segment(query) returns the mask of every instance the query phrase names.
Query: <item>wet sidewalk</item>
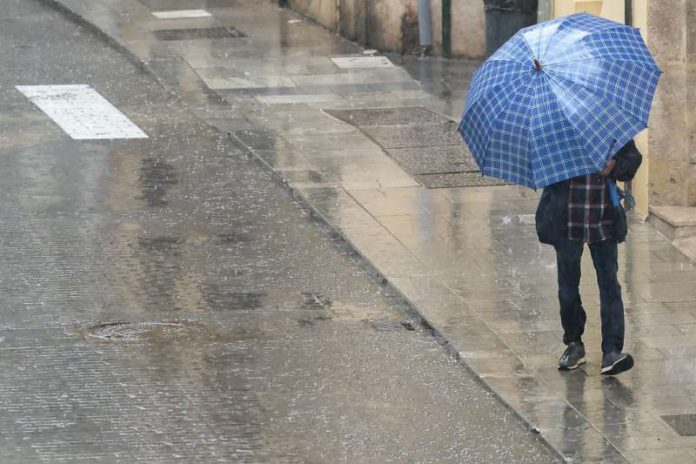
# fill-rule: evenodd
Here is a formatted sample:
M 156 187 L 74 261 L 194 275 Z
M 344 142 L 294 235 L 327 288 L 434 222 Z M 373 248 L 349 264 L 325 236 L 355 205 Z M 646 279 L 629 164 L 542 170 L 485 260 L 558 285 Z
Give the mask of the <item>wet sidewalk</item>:
M 621 246 L 620 273 L 626 306 L 627 349 L 637 360 L 635 369 L 614 379 L 600 376 L 599 300 L 590 259 L 584 262 L 582 290 L 589 316 L 585 339 L 590 361 L 577 372 L 557 372 L 556 361 L 562 349 L 555 283 L 555 258 L 552 250 L 537 243 L 532 220 L 539 194 L 479 176 L 454 129 L 475 63 L 372 56 L 314 24 L 260 0 L 44 0 L 61 5 L 92 24 L 117 43 L 201 119 L 227 133 L 278 175 L 392 284 L 502 400 L 540 432 L 541 436 L 571 462 L 696 462 L 696 298 L 696 266 L 647 224 L 633 220 L 629 242 Z M 161 10 L 204 9 L 185 18 Z

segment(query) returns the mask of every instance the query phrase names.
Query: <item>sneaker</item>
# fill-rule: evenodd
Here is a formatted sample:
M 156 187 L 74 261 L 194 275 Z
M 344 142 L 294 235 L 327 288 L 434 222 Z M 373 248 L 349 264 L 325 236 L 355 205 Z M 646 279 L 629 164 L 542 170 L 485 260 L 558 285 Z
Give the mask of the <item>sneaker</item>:
M 601 374 L 606 375 L 615 375 L 631 369 L 634 365 L 634 360 L 630 354 L 617 352 L 610 352 L 603 355 L 601 370 Z
M 579 367 L 579 365 L 585 362 L 585 351 L 584 344 L 579 341 L 569 343 L 563 354 L 559 360 L 559 370 L 573 370 Z

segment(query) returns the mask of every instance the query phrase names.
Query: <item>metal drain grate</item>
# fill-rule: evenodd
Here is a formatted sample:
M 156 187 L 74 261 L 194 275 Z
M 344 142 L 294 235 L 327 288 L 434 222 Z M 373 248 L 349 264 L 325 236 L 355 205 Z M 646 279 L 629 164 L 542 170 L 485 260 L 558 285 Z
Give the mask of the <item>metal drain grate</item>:
M 432 174 L 414 176 L 420 183 L 431 189 L 461 187 L 475 187 L 494 186 L 509 185 L 505 182 L 498 179 L 486 176 L 482 176 L 480 172 L 456 172 L 452 173 Z
M 233 244 L 250 242 L 254 240 L 252 236 L 248 233 L 232 231 L 232 232 L 220 234 L 217 236 L 221 244 Z
M 149 238 L 141 237 L 138 238 L 139 247 L 151 252 L 160 252 L 164 253 L 169 252 L 169 253 L 178 251 L 183 241 L 181 238 L 174 236 L 164 236 L 160 237 Z
M 226 27 L 200 28 L 182 29 L 171 29 L 154 31 L 155 36 L 160 40 L 167 41 L 187 40 L 198 39 L 212 39 L 235 38 L 241 38 L 247 36 L 230 25 Z
M 332 302 L 329 298 L 324 295 L 320 293 L 305 292 L 301 294 L 303 300 L 301 305 L 301 309 L 316 309 L 318 310 L 331 308 Z
M 662 416 L 662 419 L 676 431 L 681 436 L 696 436 L 696 414 L 682 414 L 678 415 L 668 415 Z
M 457 131 L 457 123 L 449 118 L 422 107 L 398 107 L 350 110 L 335 110 L 325 109 L 325 113 L 357 127 L 379 145 L 407 172 L 415 179 L 427 188 L 475 187 L 505 185 L 502 181 L 482 176 L 471 154 Z
M 377 332 L 392 332 L 411 331 L 415 331 L 416 327 L 414 323 L 410 321 L 379 320 L 373 320 L 369 321 L 369 325 Z

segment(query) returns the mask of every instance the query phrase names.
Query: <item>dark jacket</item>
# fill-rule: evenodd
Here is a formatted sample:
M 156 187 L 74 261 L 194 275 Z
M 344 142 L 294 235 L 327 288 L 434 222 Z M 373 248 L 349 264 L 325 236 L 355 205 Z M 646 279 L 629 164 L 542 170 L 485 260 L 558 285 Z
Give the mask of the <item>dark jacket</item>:
M 543 243 L 554 245 L 558 243 L 560 239 L 568 235 L 567 220 L 570 181 L 566 180 L 546 187 L 543 192 L 536 213 L 536 229 L 539 240 Z M 633 179 L 642 161 L 642 156 L 636 147 L 634 142 L 630 140 L 615 156 L 616 164 L 609 177 L 615 180 L 624 182 Z M 628 232 L 626 216 L 623 207 L 613 209 L 615 230 L 613 235 L 615 240 L 619 243 L 623 242 Z

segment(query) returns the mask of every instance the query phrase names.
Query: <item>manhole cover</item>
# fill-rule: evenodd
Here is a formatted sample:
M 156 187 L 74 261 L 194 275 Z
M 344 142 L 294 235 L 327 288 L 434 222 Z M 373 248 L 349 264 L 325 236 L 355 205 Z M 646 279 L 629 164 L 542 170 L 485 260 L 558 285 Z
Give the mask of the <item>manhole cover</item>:
M 158 321 L 130 322 L 120 321 L 118 322 L 102 323 L 89 327 L 83 331 L 85 336 L 106 341 L 139 341 L 148 338 L 163 336 L 166 337 L 182 337 L 190 333 L 193 328 L 199 326 L 189 321 Z
M 246 37 L 244 34 L 233 27 L 228 26 L 226 27 L 202 28 L 180 29 L 167 29 L 154 31 L 155 36 L 159 39 L 165 41 L 189 40 L 196 39 L 212 39 L 237 38 Z
M 662 419 L 676 431 L 681 436 L 696 436 L 696 414 L 682 414 L 678 415 L 668 415 L 662 416 Z

